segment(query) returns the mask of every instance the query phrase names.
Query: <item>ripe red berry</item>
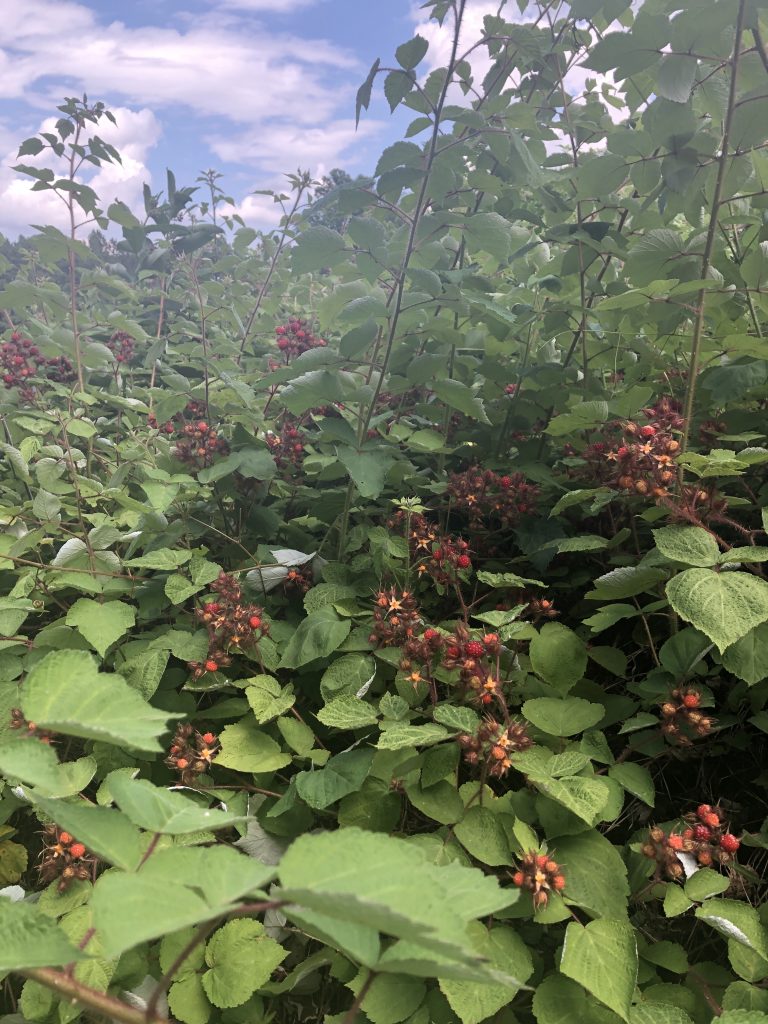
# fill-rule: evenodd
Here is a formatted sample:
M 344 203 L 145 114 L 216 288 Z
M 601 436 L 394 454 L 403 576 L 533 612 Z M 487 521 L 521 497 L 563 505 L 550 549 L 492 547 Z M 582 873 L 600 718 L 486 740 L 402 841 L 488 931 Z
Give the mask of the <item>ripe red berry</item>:
M 694 838 L 699 842 L 708 841 L 711 837 L 711 830 L 705 825 L 700 824 L 695 826 L 694 830 Z
M 205 732 L 207 733 L 202 734 L 202 738 L 203 742 L 209 745 L 215 742 L 216 738 L 215 734 L 209 732 Z
M 205 612 L 209 613 L 214 614 L 218 612 L 220 608 L 219 604 L 215 602 L 208 602 L 203 607 Z
M 469 641 L 465 646 L 465 654 L 473 658 L 477 658 L 482 657 L 485 653 L 485 649 L 484 644 L 478 641 Z
M 70 847 L 69 851 L 72 857 L 77 859 L 82 857 L 86 851 L 85 845 L 79 842 L 74 842 Z
M 656 428 L 650 425 L 646 425 L 641 428 L 640 432 L 641 436 L 645 438 L 649 438 L 655 436 L 656 432 Z
M 696 814 L 699 819 L 703 821 L 705 816 L 712 810 L 711 805 L 707 804 L 700 804 L 697 809 Z
M 217 671 L 218 667 L 218 663 L 212 659 L 208 659 L 205 663 L 205 670 L 208 672 L 213 672 Z
M 514 884 L 519 887 L 523 885 L 525 881 L 525 876 L 522 871 L 518 871 L 514 873 L 512 880 Z
M 454 645 L 450 645 L 447 649 L 446 653 L 449 657 L 454 659 L 459 657 L 461 653 L 460 648 Z
M 688 693 L 683 696 L 683 704 L 686 709 L 695 709 L 699 707 L 701 702 L 700 694 L 696 693 Z
M 176 762 L 177 768 L 183 770 L 187 768 L 189 763 L 186 758 L 178 758 Z
M 501 477 L 499 481 L 500 485 L 504 488 L 510 488 L 512 481 L 510 476 L 505 475 Z
M 471 559 L 466 555 L 460 555 L 457 560 L 457 564 L 459 568 L 464 569 L 471 567 Z
M 198 430 L 202 433 L 206 433 L 209 429 L 208 424 L 204 421 L 199 421 L 196 426 Z
M 430 627 L 425 630 L 423 634 L 424 639 L 428 640 L 432 640 L 439 636 L 438 631 Z
M 705 815 L 703 820 L 704 824 L 714 828 L 718 827 L 720 825 L 720 821 L 719 816 L 715 813 L 710 813 Z
M 63 845 L 69 845 L 72 841 L 72 836 L 68 832 L 64 831 L 59 834 L 59 842 Z
M 491 633 L 483 636 L 483 642 L 486 647 L 491 647 L 499 643 L 499 637 L 496 633 Z
M 249 624 L 252 629 L 258 629 L 261 625 L 262 621 L 260 617 L 256 615 L 254 615 L 249 618 Z
M 684 843 L 682 836 L 674 833 L 669 836 L 668 841 L 668 846 L 672 849 L 676 851 L 682 851 Z
M 553 878 L 552 883 L 554 890 L 560 891 L 564 889 L 566 884 L 566 881 L 563 875 L 558 875 Z
M 734 853 L 740 848 L 740 841 L 737 837 L 730 833 L 725 833 L 720 840 L 720 845 L 722 849 L 729 853 Z
M 548 862 L 549 858 L 546 854 L 536 856 L 536 862 L 537 866 L 541 868 L 545 868 Z

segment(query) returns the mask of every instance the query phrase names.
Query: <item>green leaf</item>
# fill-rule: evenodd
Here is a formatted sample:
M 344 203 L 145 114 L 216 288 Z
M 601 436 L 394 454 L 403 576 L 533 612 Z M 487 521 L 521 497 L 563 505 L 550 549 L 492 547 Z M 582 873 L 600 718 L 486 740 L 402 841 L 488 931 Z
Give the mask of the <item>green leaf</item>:
M 114 773 L 109 782 L 110 793 L 120 809 L 133 823 L 151 832 L 172 835 L 184 835 L 208 829 L 224 828 L 248 819 L 246 815 L 231 814 L 220 810 L 201 807 L 182 793 L 174 792 L 155 786 L 147 780 L 136 779 Z
M 619 850 L 605 837 L 593 829 L 574 836 L 562 836 L 555 841 L 555 853 L 557 861 L 562 865 L 566 881 L 565 893 L 569 901 L 581 907 L 593 916 L 618 919 L 626 917 L 630 889 L 627 879 L 627 869 Z
M 399 721 L 385 722 L 379 723 L 382 732 L 376 747 L 382 750 L 396 750 L 414 746 L 427 746 L 441 741 L 448 736 L 447 730 L 438 724 L 428 723 L 421 725 L 412 725 Z
M 125 560 L 123 564 L 130 567 L 172 571 L 189 561 L 193 554 L 188 550 L 177 550 L 166 548 L 161 548 L 135 558 Z
M 646 567 L 623 566 L 597 578 L 594 582 L 596 587 L 584 596 L 591 600 L 620 600 L 637 595 L 653 588 L 666 574 L 660 570 Z
M 493 256 L 500 261 L 504 261 L 509 257 L 511 244 L 511 224 L 499 214 L 494 212 L 481 212 L 473 215 L 464 222 L 463 228 L 468 240 L 470 251 L 483 250 Z
M 215 759 L 215 763 L 239 771 L 258 773 L 277 771 L 291 762 L 290 755 L 282 752 L 278 743 L 266 733 L 257 728 L 256 723 L 242 719 L 236 723 L 226 726 L 219 736 L 221 750 Z
M 628 922 L 600 919 L 583 927 L 576 923 L 569 924 L 566 931 L 560 970 L 563 974 L 584 986 L 594 997 L 614 1011 L 625 1021 L 629 1021 L 630 1008 L 636 982 L 638 967 L 638 956 L 634 930 Z
M 614 779 L 627 791 L 640 799 L 649 806 L 653 808 L 655 801 L 655 788 L 652 777 L 648 769 L 637 763 L 625 762 L 610 767 L 608 773 L 610 778 Z
M 692 903 L 685 894 L 682 887 L 673 883 L 668 883 L 665 890 L 663 906 L 666 917 L 675 917 L 688 910 L 692 905 Z
M 471 734 L 475 734 L 480 724 L 478 714 L 470 708 L 448 704 L 443 704 L 435 707 L 433 714 L 434 720 L 450 729 Z
M 361 1005 L 361 1009 L 371 1024 L 397 1024 L 411 1017 L 423 1001 L 426 991 L 423 981 L 401 974 L 383 974 L 374 978 Z M 359 993 L 368 976 L 368 971 L 362 971 L 346 985 L 355 995 Z
M 641 1004 L 637 1004 L 631 1008 L 629 1020 L 631 1024 L 693 1024 L 692 1018 L 682 1009 L 676 1006 L 654 1001 Z M 715 1018 L 718 1022 L 723 1018 Z M 665 963 L 660 966 L 667 966 Z
M 351 630 L 351 622 L 347 619 L 341 619 L 332 608 L 324 607 L 303 619 L 289 641 L 283 653 L 279 668 L 297 668 L 317 659 L 326 657 L 339 647 Z
M 324 809 L 343 797 L 359 789 L 370 770 L 373 757 L 373 749 L 365 748 L 345 751 L 331 758 L 323 769 L 301 772 L 295 777 L 296 791 L 310 807 L 320 810 Z
M 163 749 L 158 738 L 167 731 L 167 720 L 182 716 L 150 707 L 119 675 L 99 672 L 95 659 L 85 651 L 63 650 L 49 653 L 31 669 L 22 689 L 21 706 L 25 717 L 42 728 L 69 735 L 92 739 L 153 752 Z
M 697 72 L 698 62 L 695 57 L 682 54 L 671 54 L 663 57 L 655 77 L 655 92 L 660 96 L 677 103 L 687 103 L 690 97 Z
M 610 798 L 610 790 L 607 783 L 597 778 L 588 778 L 577 776 L 566 776 L 559 779 L 547 779 L 537 776 L 531 776 L 531 781 L 538 789 L 590 825 L 593 825 Z
M 483 401 L 472 389 L 458 381 L 450 379 L 432 382 L 431 388 L 434 393 L 444 404 L 486 424 L 490 423 L 484 408 Z
M 751 686 L 768 677 L 768 623 L 763 623 L 753 629 L 734 644 L 726 648 L 722 655 L 722 664 L 727 670 L 746 682 Z
M 168 994 L 168 1002 L 169 1008 L 174 1017 L 186 1024 L 206 1024 L 210 1017 L 212 1009 L 203 989 L 201 977 L 196 972 L 181 977 L 171 985 Z M 200 955 L 204 952 L 201 946 Z
M 318 720 L 330 727 L 342 729 L 351 729 L 362 728 L 376 723 L 378 718 L 376 711 L 372 706 L 362 699 L 352 695 L 343 695 L 334 699 L 317 713 Z
M 533 1011 L 537 1024 L 615 1024 L 616 1019 L 615 1015 L 592 1000 L 580 985 L 559 974 L 552 973 L 547 975 L 537 987 L 533 1000 Z
M 542 697 L 528 700 L 522 706 L 522 715 L 536 727 L 552 736 L 572 736 L 596 725 L 605 716 L 605 709 L 602 704 L 593 703 L 577 697 L 553 698 Z
M 16 902 L 3 898 L 0 902 L 0 971 L 5 972 L 22 969 L 57 966 L 84 960 L 86 955 L 74 947 L 55 921 L 33 905 L 23 902 Z
M 725 899 L 709 899 L 695 910 L 696 917 L 706 922 L 727 938 L 738 942 L 752 950 L 764 959 L 768 959 L 768 933 L 763 925 L 756 909 L 740 901 Z
M 233 920 L 216 931 L 206 947 L 205 960 L 209 968 L 202 976 L 202 985 L 209 999 L 215 1006 L 223 1008 L 238 1006 L 247 1001 L 250 996 L 269 981 L 272 973 L 288 955 L 285 949 L 272 939 L 266 936 L 264 927 L 260 922 L 252 920 Z
M 395 54 L 397 60 L 401 67 L 406 70 L 410 70 L 416 67 L 421 61 L 426 54 L 429 47 L 428 41 L 418 34 L 415 37 L 403 44 L 397 47 Z
M 739 572 L 716 572 L 705 568 L 685 570 L 668 582 L 666 589 L 668 598 L 675 611 L 711 639 L 721 652 L 768 618 L 768 582 L 751 575 Z
M 553 622 L 544 624 L 537 636 L 531 641 L 529 653 L 533 670 L 546 681 L 563 691 L 567 691 L 584 676 L 587 664 L 587 655 L 585 645 L 572 630 L 562 624 Z
M 108 648 L 135 624 L 136 612 L 132 606 L 118 601 L 110 601 L 103 604 L 88 598 L 79 598 L 68 611 L 66 619 L 67 625 L 74 626 L 89 643 L 103 658 Z
M 494 812 L 484 807 L 476 806 L 470 808 L 460 822 L 453 827 L 454 835 L 469 853 L 482 863 L 494 866 L 508 865 L 513 862 L 510 851 L 507 836 L 499 817 Z
M 717 564 L 720 554 L 719 547 L 710 533 L 698 527 L 688 526 L 668 526 L 652 531 L 657 548 L 667 558 L 690 566 L 707 567 Z
M 125 815 L 113 808 L 95 806 L 82 800 L 70 802 L 35 795 L 34 803 L 51 819 L 85 845 L 89 850 L 108 863 L 127 871 L 135 871 L 143 854 L 143 850 L 140 831 Z
M 7 777 L 16 778 L 35 787 L 35 794 L 60 798 L 75 795 L 85 788 L 94 776 L 97 766 L 93 758 L 85 757 L 73 762 L 59 763 L 55 752 L 49 745 L 29 739 L 15 739 L 0 743 L 0 771 Z
M 390 451 L 382 450 L 372 450 L 356 451 L 352 448 L 338 447 L 337 452 L 337 457 L 349 474 L 361 497 L 375 499 L 382 493 L 387 472 L 394 463 L 394 456 Z
M 318 270 L 322 268 L 335 266 L 343 257 L 345 246 L 345 241 L 339 233 L 327 227 L 321 226 L 315 226 L 307 229 L 301 233 L 292 252 L 292 266 L 294 273 L 301 274 Z
M 727 890 L 730 884 L 729 878 L 709 868 L 700 868 L 689 877 L 684 886 L 685 897 L 694 902 L 702 902 L 710 897 L 718 895 Z
M 464 1024 L 475 1024 L 492 1017 L 512 1000 L 519 990 L 517 985 L 441 979 L 440 988 L 453 1010 Z M 522 982 L 526 982 L 533 972 L 532 957 L 524 941 L 512 928 L 498 927 L 488 930 L 484 925 L 477 923 L 469 926 L 469 935 L 475 949 L 500 971 L 509 973 Z

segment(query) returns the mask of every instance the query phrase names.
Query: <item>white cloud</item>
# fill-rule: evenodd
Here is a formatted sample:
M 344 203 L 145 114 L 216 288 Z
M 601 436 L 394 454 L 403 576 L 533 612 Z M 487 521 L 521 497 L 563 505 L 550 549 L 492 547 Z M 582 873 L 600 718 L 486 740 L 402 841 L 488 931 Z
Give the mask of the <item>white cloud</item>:
M 153 112 L 146 108 L 139 110 L 115 107 L 116 126 L 103 119 L 96 132 L 101 138 L 115 146 L 121 154 L 122 163 L 104 163 L 88 177 L 88 184 L 96 190 L 105 209 L 116 198 L 135 208 L 140 204 L 143 183 L 152 181 L 147 162 L 148 153 L 161 137 L 161 126 Z M 33 180 L 16 174 L 11 168 L 16 162 L 51 168 L 62 174 L 62 167 L 48 150 L 36 157 L 16 157 L 18 143 L 5 155 L 0 168 L 0 207 L 3 211 L 3 231 L 8 234 L 29 233 L 30 223 L 52 224 L 64 230 L 69 230 L 68 214 L 64 203 L 51 191 L 31 192 Z M 54 131 L 55 118 L 47 118 L 40 124 L 39 131 Z M 84 238 L 95 225 L 90 225 L 81 232 Z
M 295 31 L 278 32 L 249 16 L 254 13 L 290 13 L 322 0 L 217 0 L 206 14 L 170 28 L 151 25 L 133 27 L 116 20 L 107 24 L 98 15 L 98 5 L 67 0 L 3 0 L 0 24 L 0 89 L 6 100 L 20 100 L 46 113 L 66 95 L 88 92 L 88 96 L 154 112 L 157 119 L 167 115 L 170 138 L 182 120 L 202 120 L 200 135 L 218 157 L 253 169 L 253 188 L 299 166 L 319 175 L 341 162 L 355 135 L 351 113 L 362 70 L 354 54 L 324 39 L 303 38 Z M 34 193 L 20 206 L 37 220 L 44 215 L 38 201 L 43 193 Z M 0 228 L 7 230 L 19 221 L 16 210 L 10 217 L 0 212 Z M 13 185 L 3 176 L 4 186 L 15 196 L 26 194 L 20 184 Z M 362 132 L 368 136 L 380 127 L 370 122 Z M 198 158 L 202 166 L 210 159 L 202 151 Z M 126 179 L 119 184 L 128 192 Z M 298 17 L 290 25 L 301 25 Z

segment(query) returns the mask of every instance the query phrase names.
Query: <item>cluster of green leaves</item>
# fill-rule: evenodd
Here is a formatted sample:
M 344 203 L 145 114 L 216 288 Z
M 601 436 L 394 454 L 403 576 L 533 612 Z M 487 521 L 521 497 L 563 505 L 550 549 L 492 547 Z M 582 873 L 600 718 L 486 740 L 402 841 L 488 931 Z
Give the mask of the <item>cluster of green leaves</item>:
M 376 62 L 357 96 L 359 117 L 381 81 L 389 105 L 414 111 L 406 138 L 383 151 L 371 179 L 333 178 L 313 205 L 309 175 L 291 176 L 279 230 L 260 234 L 221 214 L 228 201 L 211 170 L 203 203 L 169 174 L 166 195 L 145 191 L 142 215 L 116 202 L 103 211 L 80 169 L 119 156 L 91 132 L 106 109 L 68 99 L 53 133 L 23 142 L 19 155 L 64 160 L 62 177 L 31 164 L 18 168 L 69 202 L 70 234 L 46 227 L 11 252 L 0 300 L 8 327 L 49 357 L 71 360 L 74 379 L 11 378 L 0 394 L 0 776 L 0 962 L 13 1019 L 64 1024 L 92 1011 L 132 1024 L 169 1015 L 185 1024 L 311 1021 L 382 1024 L 758 1024 L 768 1021 L 768 913 L 761 871 L 768 842 L 765 754 L 768 725 L 768 446 L 766 325 L 768 68 L 765 6 L 753 1 L 573 0 L 567 11 L 533 3 L 484 18 L 481 39 L 460 39 L 466 0 L 435 0 L 425 6 L 454 41 L 448 65 L 423 72 L 431 51 L 419 36 L 398 48 L 393 68 Z M 484 706 L 437 657 L 427 682 L 412 677 L 400 649 L 372 639 L 376 593 L 414 592 L 419 629 L 499 634 L 499 700 Z M 708 868 L 687 857 L 683 878 L 668 877 L 641 851 L 651 821 L 670 831 L 702 801 L 716 805 L 742 843 L 736 859 Z M 663 401 L 676 412 L 674 482 L 660 495 L 617 486 L 611 467 L 626 422 L 653 425 Z M 219 574 L 235 578 L 269 632 L 212 662 L 202 606 L 216 602 Z M 489 505 L 479 518 L 452 498 L 452 473 L 522 474 L 537 487 L 537 512 L 500 520 Z M 447 582 L 419 569 L 407 533 L 415 515 L 470 544 L 470 563 Z M 500 773 L 461 754 L 488 712 L 524 727 L 533 742 Z M 36 864 L 55 858 L 40 826 L 67 831 L 97 860 L 92 879 L 40 881 Z M 695 692 L 712 725 L 706 735 L 663 735 L 660 706 L 681 688 Z M 168 751 L 179 723 L 216 737 L 209 765 L 182 780 Z M 530 851 L 553 857 L 566 882 L 537 905 L 512 879 Z M 228 452 L 196 462 L 177 457 L 184 426 L 202 420 L 228 442 Z M 274 328 L 300 317 L 328 343 L 285 357 Z M 89 221 L 112 226 L 114 241 L 76 237 Z M 117 361 L 114 331 L 134 339 L 131 359 Z

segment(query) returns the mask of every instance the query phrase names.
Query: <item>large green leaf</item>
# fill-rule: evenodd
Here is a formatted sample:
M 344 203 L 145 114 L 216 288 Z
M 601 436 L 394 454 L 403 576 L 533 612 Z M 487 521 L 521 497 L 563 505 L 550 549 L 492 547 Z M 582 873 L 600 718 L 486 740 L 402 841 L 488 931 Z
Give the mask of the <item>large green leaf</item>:
M 745 635 L 753 628 L 768 620 L 768 582 L 746 573 L 724 571 L 719 573 L 703 567 L 682 572 L 668 582 L 666 592 L 671 604 L 675 611 L 711 639 L 721 652 Z
M 288 955 L 285 949 L 272 939 L 266 936 L 264 927 L 260 922 L 252 920 L 235 920 L 227 923 L 215 932 L 205 949 L 205 960 L 209 969 L 202 975 L 202 984 L 207 996 L 215 1006 L 224 1008 L 238 1006 L 245 1002 L 254 992 L 268 982 L 272 973 Z
M 16 902 L 0 897 L 0 972 L 38 967 L 59 966 L 85 959 L 86 955 L 73 946 L 55 921 L 36 907 L 27 903 Z
M 696 910 L 696 917 L 706 922 L 727 938 L 738 942 L 752 950 L 768 961 L 768 931 L 763 924 L 756 909 L 744 903 L 730 899 L 709 899 Z
M 84 789 L 94 776 L 97 766 L 96 761 L 90 757 L 84 757 L 72 762 L 59 763 L 55 752 L 49 745 L 30 739 L 14 739 L 0 743 L 0 772 L 34 786 L 36 794 L 51 797 L 63 797 L 72 796 Z
M 91 851 L 107 862 L 128 871 L 133 871 L 138 867 L 143 853 L 143 848 L 140 830 L 117 809 L 95 806 L 82 800 L 67 801 L 35 796 L 35 804 L 63 829 L 71 834 Z
M 30 672 L 21 691 L 21 706 L 26 718 L 41 727 L 68 735 L 97 740 L 154 752 L 162 749 L 158 738 L 167 731 L 167 721 L 182 715 L 158 710 L 147 703 L 119 675 L 100 672 L 94 658 L 86 652 L 71 650 L 49 652 Z
M 561 972 L 582 985 L 597 999 L 615 1012 L 625 1021 L 629 1021 L 630 1008 L 638 973 L 638 955 L 634 929 L 628 922 L 604 918 L 592 922 L 585 926 L 575 923 L 569 924 L 566 930 L 564 947 L 560 965 Z
M 752 685 L 757 683 L 768 677 L 768 623 L 762 623 L 751 630 L 744 636 L 726 649 L 722 654 L 722 663 L 727 670 Z
M 522 715 L 536 727 L 553 736 L 572 736 L 596 725 L 605 716 L 605 708 L 600 704 L 590 702 L 581 698 L 571 697 L 558 698 L 538 697 L 526 701 L 522 708 Z
M 291 637 L 283 653 L 279 668 L 297 668 L 317 659 L 326 657 L 338 648 L 350 632 L 351 624 L 348 619 L 341 619 L 331 607 L 324 607 L 303 619 Z
M 259 773 L 276 771 L 290 763 L 291 756 L 281 751 L 279 744 L 266 733 L 258 728 L 256 722 L 244 718 L 224 728 L 219 736 L 221 748 L 214 763 L 239 771 Z
M 510 984 L 441 979 L 440 987 L 451 1007 L 464 1024 L 476 1024 L 492 1016 L 511 1001 L 519 990 L 519 986 Z M 480 923 L 472 923 L 468 929 L 469 937 L 477 952 L 487 958 L 491 965 L 502 972 L 507 972 L 524 983 L 534 971 L 532 957 L 524 941 L 512 928 L 496 927 L 490 930 Z
M 88 598 L 80 598 L 69 610 L 66 619 L 67 624 L 75 627 L 89 643 L 103 657 L 110 646 L 127 632 L 135 624 L 136 612 L 132 606 L 119 601 L 112 601 L 101 603 Z
M 629 892 L 626 866 L 617 848 L 605 837 L 596 831 L 590 830 L 575 836 L 563 836 L 553 841 L 554 855 L 561 866 L 566 880 L 565 894 L 568 899 L 594 916 L 618 919 L 626 917 Z
M 109 784 L 110 792 L 121 811 L 135 824 L 151 832 L 172 835 L 181 835 L 209 829 L 224 828 L 248 819 L 245 815 L 232 814 L 219 810 L 203 807 L 185 795 L 155 786 L 151 782 L 115 773 L 111 776 Z
M 717 563 L 720 553 L 719 548 L 712 535 L 702 528 L 689 526 L 667 526 L 653 531 L 654 540 L 659 551 L 669 559 L 692 566 L 708 567 Z
M 587 663 L 587 655 L 585 645 L 572 630 L 562 624 L 553 622 L 544 624 L 537 636 L 531 641 L 529 653 L 533 670 L 545 680 L 563 691 L 567 691 L 584 676 Z

